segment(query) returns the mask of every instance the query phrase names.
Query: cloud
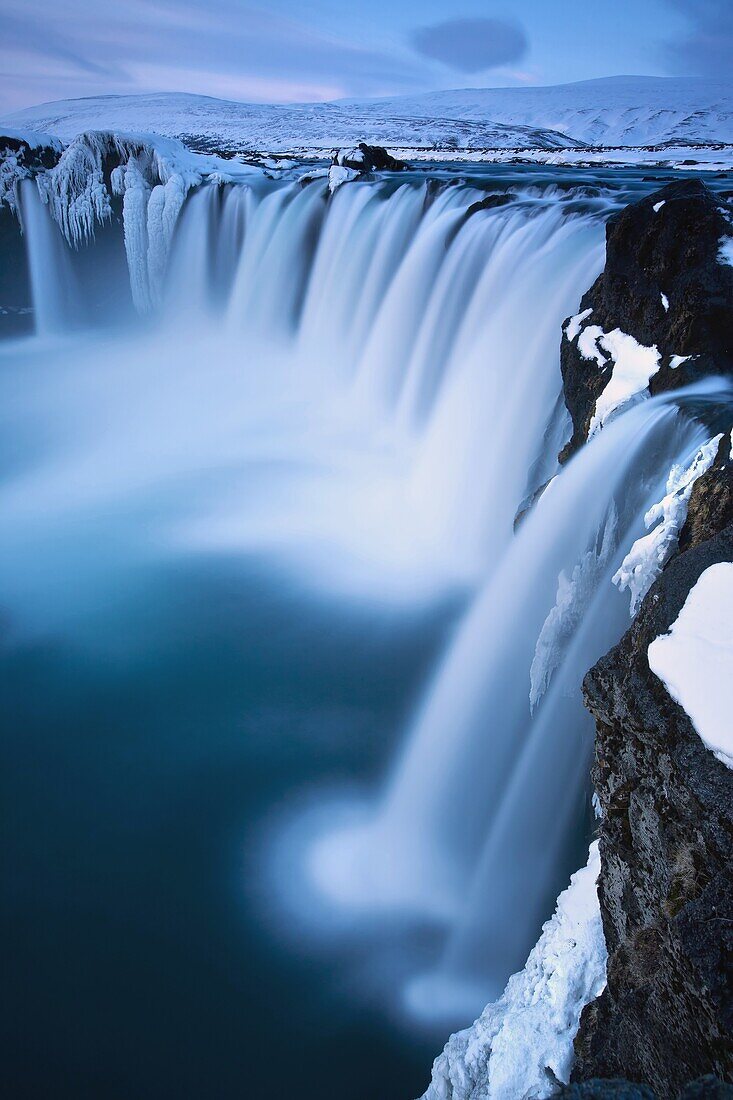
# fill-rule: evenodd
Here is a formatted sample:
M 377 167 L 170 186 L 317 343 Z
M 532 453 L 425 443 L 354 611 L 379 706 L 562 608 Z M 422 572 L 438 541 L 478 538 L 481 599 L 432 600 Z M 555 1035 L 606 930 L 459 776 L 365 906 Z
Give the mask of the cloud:
M 665 51 L 668 62 L 676 72 L 712 76 L 730 76 L 733 60 L 733 3 L 729 0 L 671 0 L 672 6 L 688 20 L 690 29 L 677 40 L 666 44 Z
M 465 18 L 446 21 L 417 29 L 412 35 L 412 43 L 417 52 L 430 59 L 437 60 L 454 69 L 469 73 L 497 67 L 520 60 L 526 54 L 529 44 L 523 28 L 517 22 L 488 18 Z
M 340 35 L 299 15 L 289 16 L 238 0 L 116 0 L 115 4 L 100 5 L 99 0 L 40 0 L 1 0 L 0 33 L 5 48 L 0 69 L 0 110 L 5 111 L 35 102 L 70 96 L 175 90 L 258 99 L 288 100 L 393 94 L 424 87 L 431 77 L 431 67 L 401 44 L 378 38 L 372 42 L 346 29 Z

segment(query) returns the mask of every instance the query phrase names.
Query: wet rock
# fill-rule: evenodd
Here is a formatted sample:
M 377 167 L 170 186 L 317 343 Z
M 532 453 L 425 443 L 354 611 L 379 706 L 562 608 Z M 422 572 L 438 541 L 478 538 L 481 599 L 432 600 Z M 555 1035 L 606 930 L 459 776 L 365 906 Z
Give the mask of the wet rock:
M 482 210 L 488 210 L 503 206 L 513 201 L 513 196 L 505 192 L 500 192 L 487 195 L 486 197 L 472 204 L 467 208 L 465 216 L 467 218 Z

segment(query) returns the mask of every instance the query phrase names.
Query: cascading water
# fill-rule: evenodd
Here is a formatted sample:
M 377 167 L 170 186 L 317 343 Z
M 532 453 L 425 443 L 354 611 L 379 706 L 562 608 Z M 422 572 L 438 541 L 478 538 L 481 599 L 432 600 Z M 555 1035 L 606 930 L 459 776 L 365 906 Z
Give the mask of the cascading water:
M 369 612 L 385 636 L 432 612 L 453 628 L 403 735 L 384 745 L 383 781 L 369 797 L 329 799 L 314 781 L 320 832 L 301 836 L 309 816 L 294 780 L 272 800 L 286 805 L 285 821 L 268 822 L 267 850 L 296 849 L 300 875 L 278 904 L 296 918 L 316 897 L 328 936 L 343 914 L 348 927 L 430 927 L 432 947 L 412 973 L 401 967 L 399 996 L 414 1015 L 466 1024 L 522 962 L 579 857 L 585 832 L 590 723 L 579 698 L 582 675 L 628 623 L 628 603 L 609 582 L 673 464 L 699 445 L 703 431 L 668 401 L 648 401 L 609 424 L 552 482 L 514 532 L 515 517 L 558 470 L 556 458 L 564 428 L 558 348 L 561 326 L 603 265 L 603 220 L 613 200 L 553 190 L 546 178 L 529 187 L 520 170 L 499 182 L 511 201 L 468 214 L 486 194 L 486 178 L 430 180 L 415 173 L 345 185 L 329 196 L 324 181 L 271 180 L 254 173 L 246 183 L 208 184 L 191 190 L 181 210 L 164 273 L 150 219 L 135 234 L 150 301 L 160 305 L 146 320 L 124 328 L 110 303 L 122 294 L 106 259 L 93 274 L 100 291 L 95 329 L 77 330 L 85 311 L 82 256 L 71 252 L 32 182 L 23 182 L 21 208 L 39 336 L 0 349 L 3 437 L 35 449 L 0 486 L 3 561 L 0 595 L 19 620 L 57 633 L 86 615 L 78 644 L 98 643 L 98 608 L 143 601 L 140 577 L 166 564 L 172 578 L 191 560 L 254 563 L 304 607 L 361 621 Z M 122 263 L 125 243 L 114 225 L 105 229 L 106 256 Z M 315 674 L 311 654 L 300 654 L 299 691 Z M 283 624 L 269 622 L 258 640 L 264 650 Z M 142 218 L 156 188 L 136 192 Z

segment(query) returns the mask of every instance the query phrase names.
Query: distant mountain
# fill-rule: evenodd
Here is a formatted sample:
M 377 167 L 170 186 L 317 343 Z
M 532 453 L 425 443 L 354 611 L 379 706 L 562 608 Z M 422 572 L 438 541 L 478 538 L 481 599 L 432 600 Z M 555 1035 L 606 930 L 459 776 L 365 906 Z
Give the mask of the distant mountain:
M 696 143 L 733 142 L 733 81 L 686 78 L 617 77 L 557 86 L 443 91 L 408 97 L 286 105 L 247 104 L 179 93 L 98 97 L 52 102 L 18 112 L 1 120 L 14 127 L 40 129 L 67 140 L 86 129 L 149 132 L 182 138 L 194 147 L 274 152 L 327 150 L 361 141 L 406 149 L 425 148 L 466 150 L 519 148 L 553 150 L 589 145 L 635 146 L 660 144 L 665 142 Z
M 619 76 L 546 87 L 530 87 L 444 91 L 408 97 L 351 102 L 360 109 L 367 106 L 371 117 L 389 118 L 396 113 L 412 118 L 460 118 L 468 122 L 490 118 L 494 123 L 515 124 L 558 131 L 586 145 L 621 146 L 659 145 L 666 142 L 693 143 L 733 142 L 733 80 L 628 76 Z

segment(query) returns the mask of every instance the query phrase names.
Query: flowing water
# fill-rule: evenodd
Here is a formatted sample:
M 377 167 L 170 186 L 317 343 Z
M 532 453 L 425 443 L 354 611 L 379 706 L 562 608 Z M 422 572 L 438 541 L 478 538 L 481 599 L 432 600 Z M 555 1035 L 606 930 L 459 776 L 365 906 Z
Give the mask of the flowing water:
M 166 271 L 147 271 L 154 315 L 136 320 L 121 234 L 113 224 L 79 254 L 70 252 L 31 183 L 23 184 L 21 209 L 34 298 L 36 334 L 0 344 L 2 673 L 6 706 L 6 917 L 14 929 L 7 969 L 12 1094 L 39 1096 L 63 1078 L 72 1096 L 406 1098 L 420 1093 L 447 1028 L 467 1024 L 522 963 L 581 855 L 591 827 L 587 775 L 593 728 L 579 701 L 581 675 L 626 629 L 629 606 L 609 582 L 675 460 L 690 454 L 704 437 L 688 398 L 648 401 L 615 420 L 556 478 L 515 532 L 515 516 L 553 474 L 565 434 L 558 352 L 561 324 L 603 266 L 604 221 L 610 211 L 658 184 L 637 173 L 443 169 L 345 185 L 328 200 L 324 184 L 273 180 L 198 189 L 183 206 Z M 470 205 L 498 190 L 511 202 L 467 215 Z

